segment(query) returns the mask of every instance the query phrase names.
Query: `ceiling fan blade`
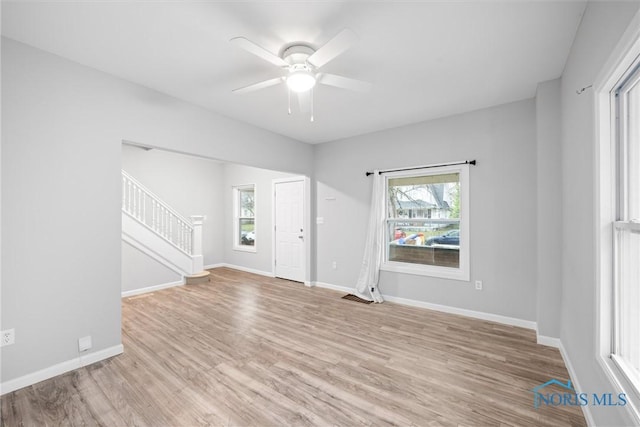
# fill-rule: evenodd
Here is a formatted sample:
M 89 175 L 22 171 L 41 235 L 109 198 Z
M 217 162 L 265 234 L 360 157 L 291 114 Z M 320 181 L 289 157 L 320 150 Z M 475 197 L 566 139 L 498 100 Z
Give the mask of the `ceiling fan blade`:
M 357 37 L 355 33 L 348 29 L 344 29 L 320 48 L 307 59 L 307 61 L 317 68 L 321 67 L 348 49 L 357 41 Z
M 233 93 L 239 93 L 237 94 L 245 93 L 265 88 L 276 85 L 284 81 L 284 77 L 280 77 L 271 79 L 253 84 L 244 87 L 238 88 L 233 90 Z
M 372 87 L 371 83 L 359 80 L 349 78 L 338 75 L 332 74 L 322 73 L 317 74 L 317 83 L 364 93 L 370 91 Z
M 235 37 L 229 41 L 245 50 L 269 62 L 277 66 L 283 67 L 287 67 L 290 65 L 277 55 L 273 54 L 260 46 L 252 42 L 244 37 Z
M 297 93 L 298 105 L 300 112 L 305 114 L 310 112 L 311 108 L 311 92 L 309 91 L 305 91 L 303 92 L 299 92 Z

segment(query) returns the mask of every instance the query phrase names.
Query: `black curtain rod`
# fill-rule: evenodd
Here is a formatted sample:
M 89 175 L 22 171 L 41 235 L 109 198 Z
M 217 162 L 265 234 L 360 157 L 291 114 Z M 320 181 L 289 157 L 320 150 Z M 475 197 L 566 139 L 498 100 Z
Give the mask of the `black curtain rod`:
M 422 169 L 439 167 L 448 166 L 461 165 L 465 164 L 476 165 L 476 160 L 467 161 L 452 163 L 438 164 L 422 166 L 396 169 L 379 171 L 379 175 L 384 173 L 401 171 L 414 170 Z M 365 176 L 369 176 L 375 173 L 367 171 Z

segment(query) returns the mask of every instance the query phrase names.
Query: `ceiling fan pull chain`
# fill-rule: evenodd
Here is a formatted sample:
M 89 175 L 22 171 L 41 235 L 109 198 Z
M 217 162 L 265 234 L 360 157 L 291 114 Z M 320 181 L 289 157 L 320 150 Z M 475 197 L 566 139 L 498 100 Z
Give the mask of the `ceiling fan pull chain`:
M 291 91 L 289 87 L 287 87 L 288 97 L 288 113 L 290 116 L 292 112 L 291 109 Z
M 310 91 L 310 104 L 311 102 L 310 111 L 311 111 L 310 122 L 314 122 L 314 95 L 313 97 L 314 92 L 313 87 Z

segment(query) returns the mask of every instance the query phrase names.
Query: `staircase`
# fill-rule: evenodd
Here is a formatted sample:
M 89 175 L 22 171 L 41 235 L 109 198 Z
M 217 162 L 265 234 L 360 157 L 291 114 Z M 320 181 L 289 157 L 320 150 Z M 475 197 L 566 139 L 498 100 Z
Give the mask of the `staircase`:
M 200 279 L 209 273 L 203 271 L 202 238 L 202 228 L 204 217 L 200 215 L 193 215 L 188 219 L 184 217 L 123 170 L 122 175 L 122 239 L 126 242 L 177 273 L 186 277 L 188 282 L 190 277 Z

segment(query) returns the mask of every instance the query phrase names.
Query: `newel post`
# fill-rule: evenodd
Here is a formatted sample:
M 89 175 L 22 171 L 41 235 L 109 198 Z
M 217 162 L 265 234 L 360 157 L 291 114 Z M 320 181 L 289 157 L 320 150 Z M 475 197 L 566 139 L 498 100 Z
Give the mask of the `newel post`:
M 192 251 L 193 263 L 192 274 L 198 273 L 203 271 L 203 255 L 202 242 L 203 244 L 202 235 L 202 230 L 204 219 L 204 215 L 190 215 L 193 227 L 193 238 L 192 242 L 193 246 L 193 253 Z

